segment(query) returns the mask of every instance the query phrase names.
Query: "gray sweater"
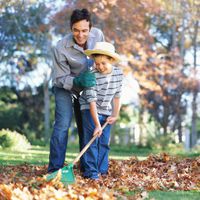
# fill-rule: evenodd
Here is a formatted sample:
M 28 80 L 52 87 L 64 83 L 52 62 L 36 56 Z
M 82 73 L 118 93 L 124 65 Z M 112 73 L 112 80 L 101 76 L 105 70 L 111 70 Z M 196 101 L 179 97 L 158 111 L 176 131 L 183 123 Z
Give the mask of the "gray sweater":
M 67 90 L 71 90 L 73 87 L 73 81 L 74 77 L 78 75 L 78 74 L 87 70 L 93 63 L 93 61 L 87 57 L 84 53 L 84 49 L 76 44 L 74 41 L 72 33 L 69 33 L 69 34 L 59 41 L 58 42 L 56 46 L 52 49 L 53 66 L 53 70 L 52 77 L 53 85 L 63 88 Z M 101 30 L 98 29 L 93 27 L 94 28 L 91 28 L 87 42 L 87 48 L 89 49 L 93 49 L 96 42 L 104 41 L 104 36 Z

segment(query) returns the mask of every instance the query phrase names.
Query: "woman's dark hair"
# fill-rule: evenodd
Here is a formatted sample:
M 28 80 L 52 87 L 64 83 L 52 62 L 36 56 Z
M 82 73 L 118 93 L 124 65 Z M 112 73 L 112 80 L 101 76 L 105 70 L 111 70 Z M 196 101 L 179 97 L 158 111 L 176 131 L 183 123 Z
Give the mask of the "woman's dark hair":
M 82 10 L 78 9 L 75 9 L 72 13 L 70 21 L 70 26 L 72 30 L 72 28 L 73 24 L 82 20 L 85 20 L 89 22 L 89 26 L 91 29 L 92 24 L 91 20 L 91 16 L 90 12 L 86 9 L 80 9 Z

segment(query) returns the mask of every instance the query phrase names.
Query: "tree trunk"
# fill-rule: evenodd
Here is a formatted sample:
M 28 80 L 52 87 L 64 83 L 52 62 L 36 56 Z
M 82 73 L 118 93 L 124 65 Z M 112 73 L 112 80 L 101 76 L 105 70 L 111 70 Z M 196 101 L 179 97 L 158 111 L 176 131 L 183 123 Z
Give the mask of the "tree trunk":
M 144 145 L 142 144 L 143 132 L 143 117 L 144 111 L 143 113 L 143 108 L 141 108 L 139 114 L 139 138 L 138 145 L 140 146 Z
M 178 137 L 179 143 L 182 143 L 183 142 L 182 137 L 182 126 L 180 122 L 179 121 L 178 133 Z
M 176 1 L 174 0 L 172 2 L 173 7 L 173 11 L 172 11 L 174 16 L 172 30 L 172 43 L 171 50 L 174 50 L 176 47 L 177 46 L 176 41 Z
M 196 122 L 197 116 L 197 98 L 198 90 L 196 89 L 194 89 L 192 104 L 192 122 L 191 139 L 191 144 L 192 148 L 196 143 L 197 139 L 197 131 L 196 126 L 197 126 Z M 196 81 L 196 75 L 195 71 L 196 73 L 197 61 L 197 39 L 199 23 L 198 20 L 197 20 L 194 25 L 194 31 L 193 44 L 194 58 L 193 56 L 194 72 L 194 77 Z
M 185 15 L 186 15 L 184 11 L 182 18 L 182 28 L 180 46 L 180 54 L 183 61 L 184 64 L 185 49 Z
M 163 132 L 164 136 L 167 136 L 168 132 L 169 119 L 169 115 L 168 104 L 164 104 L 163 119 L 162 125 L 163 127 Z
M 180 54 L 182 59 L 182 63 L 184 63 L 185 49 L 185 22 L 186 14 L 187 13 L 183 12 L 182 21 L 182 30 L 181 34 L 180 49 Z M 179 115 L 178 125 L 179 123 L 178 130 L 178 137 L 179 143 L 182 143 L 182 115 L 179 111 L 178 115 Z M 183 10 L 185 10 L 184 6 L 182 3 Z M 181 98 L 180 100 L 180 105 L 181 103 Z
M 44 93 L 44 121 L 45 125 L 44 123 L 45 127 L 45 140 L 47 143 L 49 138 L 50 122 L 50 99 L 49 94 L 48 81 L 45 79 L 43 87 Z
M 196 114 L 197 106 L 197 101 L 196 103 L 197 98 L 197 94 L 195 91 L 193 95 L 192 108 L 192 121 L 191 136 L 191 144 L 192 148 L 196 143 L 197 139 L 197 131 L 196 126 L 197 112 Z

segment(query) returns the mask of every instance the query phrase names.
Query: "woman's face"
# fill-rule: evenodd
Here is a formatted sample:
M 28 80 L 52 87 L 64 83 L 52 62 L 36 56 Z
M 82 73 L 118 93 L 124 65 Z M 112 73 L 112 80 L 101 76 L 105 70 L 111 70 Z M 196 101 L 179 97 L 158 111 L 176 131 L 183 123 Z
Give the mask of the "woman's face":
M 95 63 L 95 67 L 97 70 L 98 71 L 103 74 L 108 74 L 112 72 L 112 66 L 111 61 L 112 63 L 112 58 L 108 58 L 110 57 L 103 55 L 99 55 L 94 57 Z

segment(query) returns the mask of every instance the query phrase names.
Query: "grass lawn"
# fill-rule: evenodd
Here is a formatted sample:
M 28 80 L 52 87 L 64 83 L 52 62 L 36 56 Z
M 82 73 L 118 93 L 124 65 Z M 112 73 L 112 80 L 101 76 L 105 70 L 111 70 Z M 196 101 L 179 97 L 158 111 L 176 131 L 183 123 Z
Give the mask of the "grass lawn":
M 43 165 L 48 163 L 49 149 L 49 147 L 39 146 L 32 146 L 32 148 L 23 152 L 18 152 L 6 150 L 0 150 L 0 165 L 13 165 L 26 163 L 39 165 Z M 129 158 L 132 156 L 136 156 L 141 160 L 145 159 L 150 153 L 153 153 L 148 149 L 139 149 L 135 147 L 127 148 L 128 147 L 111 146 L 110 157 L 110 158 L 115 159 L 124 160 Z M 72 162 L 74 158 L 78 155 L 78 145 L 73 145 L 75 146 L 69 146 L 67 150 L 66 157 L 66 162 Z
M 50 147 L 34 146 L 32 148 L 26 151 L 22 152 L 17 152 L 6 150 L 0 150 L 0 165 L 15 165 L 27 163 L 27 164 L 42 165 L 48 164 L 49 148 Z M 122 160 L 130 158 L 132 156 L 137 156 L 139 160 L 143 160 L 144 159 L 150 154 L 155 154 L 160 152 L 153 151 L 147 148 L 140 148 L 133 146 L 129 147 L 115 146 L 111 146 L 110 157 L 110 158 L 115 159 L 120 159 Z M 194 191 L 152 191 L 148 192 L 148 196 L 149 195 L 147 199 L 163 200 L 199 200 L 200 198 L 200 192 Z M 72 162 L 74 158 L 78 155 L 78 147 L 79 146 L 75 145 L 73 146 L 69 146 L 67 152 L 66 161 L 68 162 Z M 177 155 L 185 157 L 190 157 L 199 156 L 199 154 L 197 153 L 192 153 L 176 152 L 176 156 Z M 133 190 L 132 192 L 128 192 L 126 195 L 130 197 L 134 195 L 135 193 Z
M 22 152 L 18 152 L 6 150 L 0 150 L 0 165 L 14 165 L 26 163 L 30 164 L 41 165 L 48 164 L 49 151 L 49 147 L 39 146 L 32 146 L 32 148 L 28 150 Z M 160 153 L 159 151 L 148 149 L 150 148 L 139 148 L 133 145 L 131 146 L 124 146 L 112 145 L 110 151 L 110 158 L 114 159 L 125 160 L 126 160 L 132 156 L 136 156 L 139 160 L 145 160 L 148 155 Z M 72 162 L 74 158 L 78 155 L 78 150 L 79 148 L 77 144 L 69 146 L 68 147 L 66 155 L 66 162 Z M 176 151 L 172 151 L 168 153 L 171 155 L 177 155 L 183 157 L 195 157 L 200 155 L 199 151 L 196 153 L 190 152 Z
M 151 191 L 149 192 L 148 193 L 148 197 L 145 199 L 152 200 L 150 199 L 161 200 L 199 200 L 200 198 L 200 192 L 196 191 Z M 126 193 L 128 194 L 126 195 L 130 197 L 132 196 L 137 193 L 133 191 L 133 192 Z
M 156 200 L 199 200 L 200 198 L 200 192 L 194 191 L 151 191 L 149 194 L 149 199 L 154 198 Z

